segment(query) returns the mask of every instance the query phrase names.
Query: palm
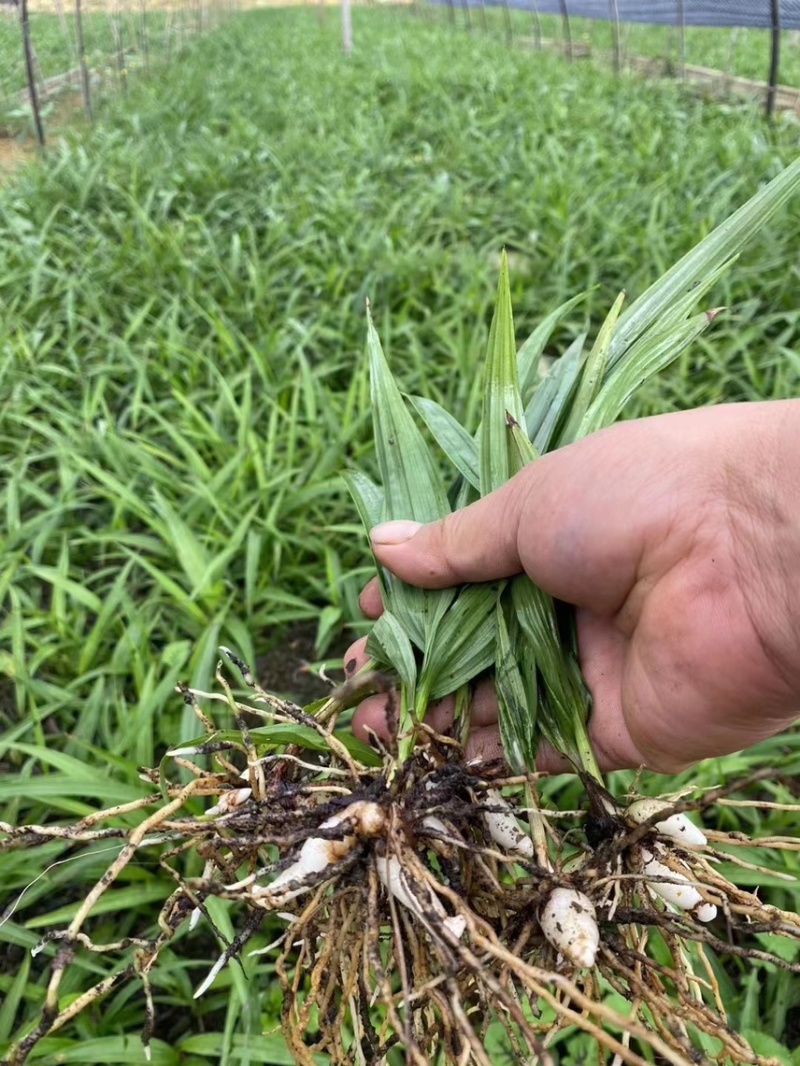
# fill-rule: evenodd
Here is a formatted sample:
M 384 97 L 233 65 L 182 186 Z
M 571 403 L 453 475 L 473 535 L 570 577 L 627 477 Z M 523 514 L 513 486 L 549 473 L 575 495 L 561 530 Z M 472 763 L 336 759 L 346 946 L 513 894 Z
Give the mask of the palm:
M 731 575 L 733 561 L 718 550 L 713 557 L 684 560 L 657 583 L 641 600 L 634 616 L 599 617 L 586 610 L 579 612 L 578 628 L 582 669 L 595 701 L 590 732 L 600 763 L 606 768 L 644 765 L 663 772 L 674 772 L 702 758 L 745 747 L 775 732 L 782 722 L 770 709 L 785 705 L 787 691 L 752 620 L 745 592 Z

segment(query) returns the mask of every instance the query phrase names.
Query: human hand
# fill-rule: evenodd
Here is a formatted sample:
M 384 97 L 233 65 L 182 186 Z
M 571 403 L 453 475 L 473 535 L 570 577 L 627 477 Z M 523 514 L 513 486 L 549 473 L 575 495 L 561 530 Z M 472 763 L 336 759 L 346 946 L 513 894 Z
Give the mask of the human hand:
M 523 571 L 549 594 L 576 606 L 581 669 L 594 699 L 588 732 L 602 770 L 643 766 L 661 772 L 676 772 L 702 758 L 736 751 L 787 728 L 800 711 L 800 400 L 721 406 L 621 423 L 536 460 L 497 491 L 466 508 L 426 527 L 409 522 L 387 522 L 372 531 L 373 550 L 379 562 L 408 583 L 430 588 L 502 578 Z M 496 705 L 490 684 L 483 682 L 476 688 L 467 758 L 492 758 L 501 754 Z M 387 734 L 386 696 L 367 698 L 356 711 L 352 730 L 361 737 Z M 427 720 L 441 732 L 452 722 L 452 700 L 431 708 Z M 369 618 L 382 610 L 375 580 L 362 592 L 362 608 Z M 354 644 L 344 658 L 350 676 L 366 661 L 365 639 Z M 538 765 L 547 771 L 567 770 L 566 762 L 543 744 Z

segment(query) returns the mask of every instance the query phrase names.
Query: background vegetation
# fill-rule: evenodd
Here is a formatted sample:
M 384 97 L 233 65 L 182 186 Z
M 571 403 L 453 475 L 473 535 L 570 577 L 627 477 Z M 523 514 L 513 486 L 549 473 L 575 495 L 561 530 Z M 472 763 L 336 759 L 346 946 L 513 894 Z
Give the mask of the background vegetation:
M 358 630 L 356 594 L 367 573 L 366 546 L 338 474 L 354 458 L 368 465 L 368 391 L 363 354 L 365 297 L 370 296 L 384 344 L 408 391 L 424 393 L 475 419 L 480 390 L 474 371 L 485 345 L 499 250 L 509 248 L 518 339 L 569 296 L 584 293 L 553 341 L 554 357 L 582 330 L 594 331 L 620 288 L 633 297 L 798 153 L 798 127 L 787 119 L 770 128 L 748 107 L 708 104 L 672 83 L 650 83 L 551 55 L 507 49 L 501 35 L 463 34 L 405 11 L 357 10 L 355 55 L 342 58 L 336 15 L 304 9 L 243 13 L 188 46 L 180 61 L 106 104 L 97 126 L 62 144 L 0 191 L 0 731 L 0 820 L 40 822 L 142 795 L 136 766 L 157 764 L 167 745 L 197 732 L 173 688 L 178 679 L 207 686 L 222 642 L 254 662 L 266 651 L 320 658 Z M 754 239 L 712 302 L 728 306 L 706 338 L 637 402 L 632 415 L 724 401 L 796 395 L 800 381 L 797 256 L 800 222 L 796 206 Z M 208 933 L 180 934 L 170 964 L 154 975 L 160 1025 L 153 1061 L 166 1064 L 286 1062 L 279 1038 L 260 1035 L 275 1026 L 280 1006 L 268 963 L 255 959 L 225 972 L 202 1001 L 191 995 L 217 951 Z M 44 961 L 28 951 L 45 930 L 64 922 L 108 856 L 75 858 L 55 844 L 47 874 L 23 850 L 3 860 L 0 889 L 0 1047 L 33 1016 L 42 998 Z M 136 1034 L 143 1017 L 140 991 L 130 986 L 36 1050 L 42 1062 L 142 1062 Z M 735 964 L 719 973 L 734 1023 L 777 1042 L 786 1062 L 800 1037 L 798 989 L 764 966 L 739 988 Z M 131 864 L 95 922 L 97 939 L 113 939 L 148 924 L 169 887 L 156 867 Z M 703 763 L 691 780 L 709 784 L 756 762 L 779 768 L 797 754 L 798 738 L 791 734 L 746 755 Z M 791 833 L 786 814 L 734 815 L 748 831 Z M 72 996 L 99 968 L 88 955 L 62 987 Z M 764 890 L 797 907 L 797 887 L 759 875 Z M 586 1049 L 566 1032 L 562 1061 L 577 1064 Z M 271 680 L 284 691 L 297 691 L 290 674 Z
M 189 35 L 207 29 L 236 7 L 232 2 L 210 4 L 210 0 L 182 0 L 179 4 L 148 0 L 135 5 L 132 0 L 83 0 L 83 30 L 87 64 L 93 76 L 93 93 L 119 89 L 120 83 L 136 77 L 144 66 L 171 58 Z M 686 28 L 685 48 L 687 62 L 762 81 L 766 80 L 770 55 L 770 33 L 764 29 L 693 27 Z M 33 0 L 30 6 L 30 27 L 37 69 L 45 79 L 77 67 L 74 8 L 62 0 L 63 18 L 50 0 Z M 19 25 L 13 8 L 0 20 L 0 126 L 16 132 L 29 130 L 28 100 L 16 96 L 25 89 L 25 76 Z M 564 44 L 564 26 L 560 17 L 547 15 L 536 18 L 532 12 L 473 7 L 467 14 L 460 0 L 439 6 L 438 17 L 444 21 L 447 11 L 460 27 L 467 21 L 478 32 L 486 26 L 502 34 L 510 21 L 515 38 L 533 43 L 538 32 L 549 41 Z M 676 27 L 622 22 L 619 29 L 623 59 L 629 55 L 651 56 L 679 63 L 680 42 Z M 575 48 L 588 45 L 594 53 L 609 55 L 613 47 L 612 24 L 608 21 L 572 17 L 569 24 Z M 784 31 L 781 41 L 780 82 L 800 86 L 800 32 Z M 63 107 L 56 98 L 45 117 L 58 118 Z M 120 49 L 124 54 L 125 75 L 120 79 Z M 274 0 L 266 0 L 267 6 L 274 6 Z
M 685 33 L 686 61 L 691 64 L 717 69 L 729 74 L 766 82 L 769 67 L 771 40 L 771 31 L 751 28 L 703 27 L 687 26 Z M 677 66 L 680 54 L 679 27 L 620 21 L 620 44 L 623 55 L 637 55 L 671 59 Z M 575 45 L 589 45 L 592 50 L 610 55 L 613 49 L 613 23 L 606 20 L 571 17 L 569 21 L 571 35 Z M 789 85 L 800 85 L 800 34 L 785 30 L 781 35 L 780 82 Z M 565 39 L 563 20 L 558 16 L 544 15 L 539 18 L 542 36 L 563 43 Z M 533 36 L 536 31 L 536 23 L 530 12 L 513 12 L 514 27 Z M 473 19 L 480 27 L 481 15 L 473 11 Z M 491 12 L 489 17 L 497 18 L 498 12 Z

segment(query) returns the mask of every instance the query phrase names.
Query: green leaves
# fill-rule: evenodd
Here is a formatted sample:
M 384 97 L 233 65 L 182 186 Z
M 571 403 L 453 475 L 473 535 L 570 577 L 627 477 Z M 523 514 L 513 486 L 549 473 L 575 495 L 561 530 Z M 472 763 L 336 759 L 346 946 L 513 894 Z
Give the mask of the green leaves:
M 504 484 L 518 468 L 512 464 L 508 443 L 510 427 L 521 424 L 525 418 L 520 394 L 513 320 L 511 304 L 507 257 L 503 251 L 495 310 L 490 331 L 484 381 L 484 395 L 480 441 L 480 495 L 485 495 Z
M 295 745 L 313 751 L 328 751 L 325 740 L 317 731 L 308 726 L 294 723 L 273 722 L 250 730 L 250 736 L 259 754 L 263 755 L 287 745 Z M 220 730 L 210 734 L 206 734 L 184 741 L 173 750 L 166 752 L 166 758 L 181 753 L 189 754 L 194 749 L 217 743 L 230 744 L 232 748 L 242 748 L 242 734 L 235 730 Z M 380 765 L 380 757 L 366 744 L 347 732 L 336 734 L 352 756 L 366 765 Z M 328 700 L 321 700 L 318 705 L 311 705 L 307 710 L 311 714 L 317 706 L 322 706 Z
M 471 585 L 463 589 L 442 619 L 436 635 L 436 647 L 426 656 L 422 673 L 422 685 L 430 691 L 430 699 L 437 699 L 454 692 L 489 667 L 493 661 L 493 646 L 494 636 L 492 616 L 497 596 L 497 587 L 493 585 Z
M 585 745 L 581 742 L 589 709 L 585 690 L 577 684 L 568 649 L 562 646 L 553 599 L 520 574 L 504 588 L 496 606 L 495 671 L 500 731 L 507 756 L 516 769 L 534 769 L 539 735 L 545 736 L 555 747 L 578 763 Z M 506 259 L 504 254 L 485 370 L 483 419 L 481 437 L 481 487 L 483 495 L 497 487 L 538 456 L 528 437 L 520 392 Z M 586 406 L 600 374 L 613 320 L 599 340 L 590 359 L 592 370 L 582 390 Z M 572 392 L 560 386 L 540 425 L 554 428 L 561 416 L 568 417 L 567 398 Z M 555 400 L 562 398 L 563 413 Z
M 449 511 L 446 495 L 429 451 L 407 408 L 399 390 L 390 372 L 371 316 L 368 311 L 368 352 L 370 371 L 370 383 L 376 456 L 383 483 L 385 518 L 404 518 L 424 522 L 434 521 Z
M 448 459 L 473 488 L 480 491 L 480 472 L 478 464 L 478 449 L 474 439 L 449 412 L 430 399 L 414 396 L 412 401 L 431 434 Z
M 495 610 L 496 640 L 495 649 L 495 685 L 498 704 L 498 722 L 503 750 L 512 769 L 516 772 L 523 772 L 534 764 L 537 745 L 535 729 L 536 707 L 536 677 L 531 645 L 520 645 L 518 638 L 518 626 L 514 625 L 514 640 L 509 632 L 503 603 L 498 600 Z
M 669 364 L 710 326 L 716 312 L 691 313 L 729 265 L 754 227 L 768 219 L 800 185 L 800 161 L 791 166 L 676 265 L 623 315 L 623 293 L 611 308 L 587 355 L 580 336 L 541 382 L 537 364 L 553 328 L 578 299 L 566 302 L 544 320 L 517 355 L 506 256 L 503 252 L 484 372 L 481 423 L 474 436 L 433 400 L 415 396 L 412 403 L 461 481 L 460 500 L 472 489 L 485 496 L 501 486 L 544 451 L 569 443 L 612 423 L 642 384 Z M 456 691 L 486 669 L 493 673 L 498 703 L 500 733 L 506 754 L 515 769 L 533 768 L 540 736 L 584 770 L 600 776 L 588 740 L 589 694 L 578 668 L 573 616 L 522 574 L 501 585 L 432 592 L 411 589 L 384 572 L 381 578 L 386 611 L 375 627 L 368 645 L 371 656 L 394 670 L 401 687 L 401 709 L 412 706 L 422 718 L 429 700 Z M 372 525 L 377 517 L 431 522 L 449 511 L 444 482 L 390 372 L 371 319 L 368 323 L 368 347 L 376 454 L 383 490 L 358 473 L 348 477 L 362 520 Z
M 674 360 L 709 327 L 714 316 L 710 313 L 703 312 L 664 330 L 652 329 L 642 336 L 631 348 L 627 359 L 614 367 L 593 402 L 578 423 L 572 435 L 565 433 L 562 443 L 582 437 L 613 422 L 640 386 Z
M 429 522 L 441 517 L 449 511 L 446 494 L 430 453 L 390 372 L 377 334 L 368 310 L 368 353 L 375 447 L 383 489 L 382 519 L 411 519 L 421 522 Z M 453 591 L 427 592 L 405 585 L 386 572 L 381 576 L 385 607 L 393 613 L 419 650 L 430 650 L 438 622 L 454 596 Z M 363 477 L 357 486 L 364 510 L 375 504 L 377 498 L 374 492 L 368 505 L 364 496 Z
M 561 438 L 562 444 L 575 439 L 577 431 L 588 408 L 595 398 L 602 384 L 606 366 L 608 351 L 615 327 L 626 295 L 621 293 L 610 310 L 601 328 L 583 369 L 579 389 L 570 408 L 565 428 Z
M 562 640 L 553 600 L 532 583 L 525 575 L 519 575 L 511 584 L 511 603 L 522 634 L 536 654 L 537 668 L 541 678 L 538 723 L 540 732 L 558 752 L 566 755 L 577 765 L 586 770 L 591 770 L 591 764 L 585 765 L 587 743 L 585 738 L 589 707 L 589 695 L 581 679 L 577 664 L 568 643 Z
M 610 368 L 623 358 L 634 341 L 653 325 L 657 325 L 662 316 L 696 286 L 727 264 L 739 253 L 749 239 L 775 215 L 800 188 L 800 159 L 796 159 L 673 266 L 638 299 L 623 316 L 608 351 L 608 364 Z
M 378 661 L 389 664 L 393 669 L 406 691 L 409 703 L 413 706 L 415 697 L 417 668 L 413 649 L 410 639 L 394 614 L 389 610 L 385 610 L 374 626 L 368 638 L 367 649 L 369 655 Z
M 454 692 L 486 670 L 493 671 L 501 737 L 506 755 L 516 770 L 533 769 L 540 736 L 586 771 L 597 773 L 587 734 L 590 699 L 578 667 L 574 642 L 563 638 L 554 601 L 522 574 L 500 587 L 488 585 L 434 593 L 411 588 L 384 571 L 381 576 L 385 610 L 369 637 L 368 651 L 376 661 L 394 672 L 401 686 L 401 732 L 408 729 L 411 708 L 422 719 L 429 701 Z M 686 317 L 690 304 L 685 294 L 658 324 L 638 335 L 625 359 L 610 367 L 609 356 L 623 301 L 621 294 L 609 313 L 587 357 L 582 336 L 569 349 L 523 408 L 520 380 L 532 385 L 539 354 L 556 321 L 575 301 L 570 301 L 543 322 L 517 358 L 506 254 L 503 255 L 484 373 L 481 425 L 474 437 L 438 404 L 420 397 L 411 401 L 454 470 L 482 495 L 490 493 L 556 443 L 566 443 L 613 421 L 638 386 L 674 358 L 711 323 L 709 314 Z M 415 519 L 425 523 L 445 515 L 448 509 L 441 476 L 390 371 L 373 324 L 368 320 L 368 349 L 376 453 L 383 489 L 358 472 L 348 474 L 348 484 L 367 527 L 380 519 Z

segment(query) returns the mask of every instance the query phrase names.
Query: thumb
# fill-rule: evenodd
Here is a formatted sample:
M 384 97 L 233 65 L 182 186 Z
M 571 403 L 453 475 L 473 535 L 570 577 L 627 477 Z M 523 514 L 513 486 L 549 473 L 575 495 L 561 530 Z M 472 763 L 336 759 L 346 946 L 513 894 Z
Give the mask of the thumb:
M 535 460 L 499 489 L 467 507 L 428 525 L 407 521 L 382 522 L 371 531 L 372 548 L 378 561 L 406 582 L 423 587 L 435 588 L 507 577 L 525 571 L 543 590 L 562 600 L 605 614 L 619 610 L 634 585 L 644 548 L 658 520 L 652 481 L 649 469 L 642 473 L 641 455 L 627 430 L 637 423 L 622 424 Z

